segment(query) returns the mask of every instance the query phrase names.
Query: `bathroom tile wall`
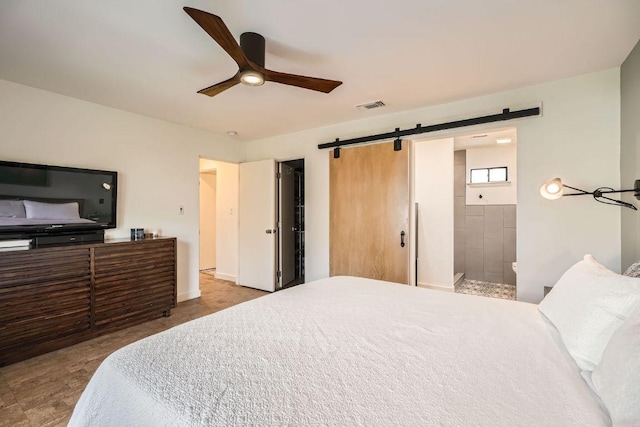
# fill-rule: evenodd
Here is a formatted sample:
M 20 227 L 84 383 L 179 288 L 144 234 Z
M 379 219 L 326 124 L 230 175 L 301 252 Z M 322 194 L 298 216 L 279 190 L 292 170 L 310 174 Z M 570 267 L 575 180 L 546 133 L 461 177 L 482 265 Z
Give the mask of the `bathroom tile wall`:
M 465 178 L 466 152 L 462 150 L 454 152 L 454 267 L 455 273 L 464 272 L 467 279 L 510 284 L 516 285 L 516 276 L 511 267 L 511 263 L 516 261 L 516 205 L 465 205 L 466 185 Z

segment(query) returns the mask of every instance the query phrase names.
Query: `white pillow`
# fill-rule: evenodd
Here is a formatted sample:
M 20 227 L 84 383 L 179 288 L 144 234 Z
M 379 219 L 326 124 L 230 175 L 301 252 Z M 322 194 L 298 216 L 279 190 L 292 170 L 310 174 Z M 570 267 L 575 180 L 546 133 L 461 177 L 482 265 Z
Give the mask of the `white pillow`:
M 611 337 L 631 313 L 640 301 L 640 279 L 623 276 L 609 270 L 598 262 L 590 255 L 585 255 L 584 259 L 567 270 L 540 304 L 539 309 L 556 327 L 568 351 L 582 370 L 591 371 L 597 366 Z
M 29 219 L 62 220 L 69 220 L 80 219 L 79 212 L 79 206 L 78 202 L 64 203 L 46 203 L 24 200 L 24 205 L 26 213 L 26 217 Z
M 633 264 L 623 273 L 625 276 L 634 277 L 640 277 L 640 261 L 638 261 Z
M 591 377 L 592 387 L 604 403 L 608 410 L 614 426 L 640 426 L 640 305 L 615 333 L 612 337 L 603 354 L 601 363 L 594 370 Z
M 22 200 L 0 200 L 0 217 L 19 218 L 25 218 L 25 210 L 24 205 Z

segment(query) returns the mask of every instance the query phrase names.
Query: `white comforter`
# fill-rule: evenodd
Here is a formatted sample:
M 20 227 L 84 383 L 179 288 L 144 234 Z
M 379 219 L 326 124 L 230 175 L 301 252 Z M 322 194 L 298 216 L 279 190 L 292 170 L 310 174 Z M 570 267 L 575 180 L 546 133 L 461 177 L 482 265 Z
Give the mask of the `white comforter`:
M 397 425 L 414 426 L 604 426 L 610 422 L 582 379 L 576 366 L 556 340 L 534 305 L 523 303 L 449 293 L 351 277 L 336 277 L 313 282 L 247 302 L 142 340 L 115 352 L 99 367 L 76 406 L 69 426 L 198 426 L 209 425 L 304 426 Z

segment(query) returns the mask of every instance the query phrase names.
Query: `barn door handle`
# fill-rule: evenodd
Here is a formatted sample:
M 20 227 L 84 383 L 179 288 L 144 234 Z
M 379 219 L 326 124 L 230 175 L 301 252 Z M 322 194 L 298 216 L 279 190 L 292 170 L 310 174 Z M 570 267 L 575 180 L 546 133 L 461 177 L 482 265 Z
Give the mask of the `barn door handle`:
M 401 231 L 400 235 L 401 239 L 401 243 L 400 244 L 401 247 L 405 247 L 405 241 L 404 243 L 405 233 L 406 235 L 405 231 Z

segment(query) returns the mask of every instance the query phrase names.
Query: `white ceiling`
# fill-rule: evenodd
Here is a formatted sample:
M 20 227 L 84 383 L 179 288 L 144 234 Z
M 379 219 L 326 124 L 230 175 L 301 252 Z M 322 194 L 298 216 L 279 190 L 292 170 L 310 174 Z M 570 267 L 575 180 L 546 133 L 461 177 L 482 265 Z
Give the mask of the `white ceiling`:
M 237 130 L 239 139 L 249 140 L 366 117 L 422 107 L 620 66 L 640 37 L 640 1 L 636 0 L 409 0 L 393 2 L 389 0 L 195 0 L 180 2 L 172 0 L 1 0 L 0 5 L 0 78 L 34 87 L 224 135 L 229 130 Z M 197 94 L 198 90 L 233 76 L 237 65 L 181 8 L 186 5 L 220 15 L 237 39 L 242 32 L 255 31 L 267 39 L 266 65 L 269 69 L 344 81 L 343 85 L 329 95 L 272 83 L 259 87 L 238 85 L 213 98 Z M 357 111 L 356 104 L 382 99 L 388 106 L 372 111 Z
M 517 144 L 517 129 L 513 127 L 496 129 L 488 131 L 460 135 L 454 137 L 454 151 L 476 148 L 494 146 L 500 146 L 496 141 L 498 139 L 510 139 L 512 144 Z

